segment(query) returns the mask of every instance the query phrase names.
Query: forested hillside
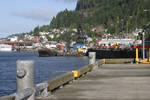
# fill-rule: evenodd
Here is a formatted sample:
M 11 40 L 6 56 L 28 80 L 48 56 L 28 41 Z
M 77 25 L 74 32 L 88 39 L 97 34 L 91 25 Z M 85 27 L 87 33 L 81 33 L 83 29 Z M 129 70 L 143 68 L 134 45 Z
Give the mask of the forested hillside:
M 123 33 L 132 33 L 136 28 L 139 29 L 143 29 L 144 26 L 149 22 L 150 22 L 150 0 L 79 0 L 74 11 L 70 11 L 64 8 L 65 10 L 58 13 L 56 17 L 53 17 L 53 18 L 49 25 L 45 25 L 41 27 L 37 26 L 34 30 L 29 33 L 29 34 L 33 34 L 34 32 L 34 36 L 39 36 L 39 32 L 43 31 L 46 32 L 51 32 L 49 31 L 55 28 L 60 29 L 60 30 L 64 28 L 73 29 L 77 29 L 81 24 L 82 30 L 82 31 L 92 38 L 95 37 L 100 36 L 105 32 L 94 32 L 90 31 L 91 28 L 100 27 L 101 27 L 108 30 L 107 32 L 114 35 L 120 35 Z M 66 35 L 69 36 L 68 34 L 71 34 L 71 31 L 68 33 L 63 34 L 58 38 L 52 39 L 55 40 L 63 40 Z M 149 40 L 150 40 L 150 27 L 149 30 L 147 28 L 146 39 Z M 56 37 L 57 34 L 54 33 Z M 49 39 L 47 40 L 52 40 L 48 37 Z M 74 37 L 73 37 L 74 39 L 76 38 Z
M 54 17 L 50 24 L 50 27 L 53 28 L 70 28 L 68 27 L 72 28 L 76 28 L 78 23 L 79 23 L 79 12 L 77 11 L 69 11 L 66 9 L 67 10 L 58 13 L 55 19 L 55 17 Z
M 83 28 L 87 31 L 89 31 L 89 29 L 98 26 L 102 26 L 106 29 L 108 29 L 108 32 L 112 34 L 116 33 L 118 34 L 122 32 L 122 31 L 125 33 L 133 32 L 136 28 L 142 28 L 146 23 L 150 21 L 150 0 L 79 0 L 75 9 L 75 11 L 70 11 L 66 10 L 61 12 L 59 12 L 55 19 L 54 17 L 50 24 L 50 28 L 62 28 L 64 27 L 77 28 L 77 25 L 78 27 L 80 17 L 78 16 L 81 16 L 81 23 Z

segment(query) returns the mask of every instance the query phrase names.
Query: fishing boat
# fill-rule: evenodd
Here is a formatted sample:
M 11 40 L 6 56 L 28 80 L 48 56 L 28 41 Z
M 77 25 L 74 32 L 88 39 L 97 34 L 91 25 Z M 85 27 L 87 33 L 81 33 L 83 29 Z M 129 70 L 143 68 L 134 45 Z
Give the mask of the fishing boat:
M 57 51 L 56 51 L 52 49 L 44 48 L 38 50 L 39 57 L 46 57 L 57 56 Z
M 7 52 L 13 51 L 12 50 L 12 46 L 11 45 L 1 44 L 0 45 L 0 51 Z

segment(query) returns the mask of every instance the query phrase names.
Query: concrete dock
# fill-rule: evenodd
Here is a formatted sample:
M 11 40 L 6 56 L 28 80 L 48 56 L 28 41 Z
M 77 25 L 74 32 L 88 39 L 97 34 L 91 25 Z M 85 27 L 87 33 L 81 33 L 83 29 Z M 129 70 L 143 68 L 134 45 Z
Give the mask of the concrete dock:
M 52 92 L 52 94 L 47 97 L 43 98 L 37 98 L 37 100 L 55 100 L 53 99 L 60 100 L 150 100 L 150 64 L 103 64 L 103 65 L 96 69 L 94 69 L 90 72 L 88 72 L 85 76 L 81 77 L 77 80 L 73 81 L 73 82 L 66 85 L 61 88 L 57 89 L 57 90 Z

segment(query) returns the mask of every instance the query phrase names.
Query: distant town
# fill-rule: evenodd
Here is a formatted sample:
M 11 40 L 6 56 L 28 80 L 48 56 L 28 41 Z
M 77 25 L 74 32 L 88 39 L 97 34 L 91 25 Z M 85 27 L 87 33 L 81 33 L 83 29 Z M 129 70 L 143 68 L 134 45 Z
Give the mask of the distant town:
M 50 32 L 39 32 L 39 36 L 34 36 L 34 32 L 33 34 L 27 34 L 13 35 L 6 38 L 1 38 L 0 40 L 0 44 L 5 44 L 13 46 L 11 47 L 13 51 L 20 51 L 32 49 L 32 51 L 37 51 L 37 49 L 44 48 L 48 48 L 61 49 L 65 50 L 66 45 L 67 41 L 53 41 L 54 38 L 57 38 L 61 36 L 59 35 L 66 34 L 64 33 L 71 30 L 71 37 L 76 37 L 77 31 L 78 33 L 77 29 L 71 29 L 67 28 L 59 29 L 54 28 L 53 30 L 52 28 Z M 92 47 L 96 46 L 102 48 L 113 48 L 115 43 L 118 43 L 126 45 L 133 44 L 136 42 L 140 44 L 141 42 L 141 40 L 135 41 L 137 35 L 142 32 L 142 29 L 139 29 L 135 31 L 132 33 L 125 33 L 121 35 L 113 35 L 109 33 L 107 33 L 107 29 L 105 29 L 99 26 L 99 27 L 94 28 L 90 29 L 91 32 L 100 33 L 100 32 L 103 34 L 99 35 L 102 37 L 95 37 L 93 38 L 86 35 L 86 41 L 84 44 L 89 47 Z M 73 44 L 77 43 L 76 42 L 75 40 L 71 40 L 71 46 L 69 47 L 73 47 Z M 47 37 L 50 37 L 51 39 L 51 41 L 49 41 Z M 63 45 L 63 48 L 61 48 L 61 45 Z M 119 46 L 118 48 L 120 48 Z

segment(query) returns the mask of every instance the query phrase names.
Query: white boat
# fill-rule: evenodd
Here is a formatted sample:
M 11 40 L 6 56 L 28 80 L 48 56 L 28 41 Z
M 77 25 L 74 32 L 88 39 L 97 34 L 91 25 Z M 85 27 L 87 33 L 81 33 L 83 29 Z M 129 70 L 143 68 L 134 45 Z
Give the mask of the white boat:
M 0 45 L 0 51 L 12 51 L 12 46 L 11 45 L 1 44 Z

